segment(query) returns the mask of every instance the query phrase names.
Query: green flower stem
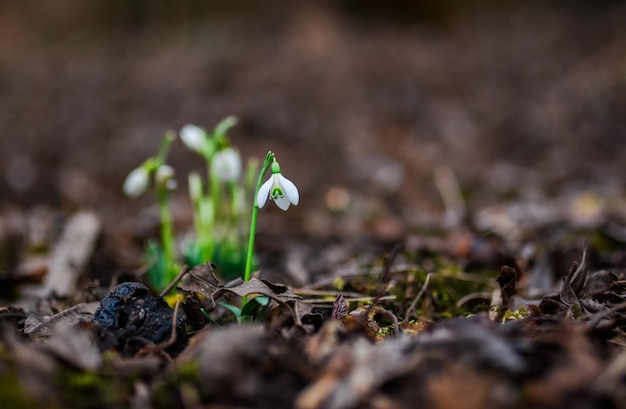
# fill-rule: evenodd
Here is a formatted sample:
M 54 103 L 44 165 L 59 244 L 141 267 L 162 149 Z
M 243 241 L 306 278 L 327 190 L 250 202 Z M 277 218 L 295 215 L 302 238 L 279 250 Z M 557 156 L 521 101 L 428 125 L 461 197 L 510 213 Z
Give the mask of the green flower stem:
M 163 251 L 165 257 L 166 271 L 167 277 L 164 277 L 166 282 L 171 280 L 175 274 L 175 262 L 176 258 L 173 233 L 172 222 L 169 210 L 167 193 L 167 189 L 164 187 L 157 187 L 157 197 L 161 222 L 161 236 Z M 164 287 L 165 283 L 160 283 L 161 287 Z
M 256 187 L 253 198 L 253 206 L 250 225 L 249 239 L 247 251 L 246 266 L 245 265 L 244 281 L 249 281 L 251 277 L 251 270 L 252 264 L 254 243 L 255 239 L 257 218 L 259 209 L 257 202 L 257 198 L 258 192 L 263 182 L 263 177 L 271 165 L 274 159 L 274 155 L 270 150 L 266 156 L 259 174 Z M 247 297 L 243 297 L 242 306 L 247 303 Z
M 199 252 L 201 260 L 203 258 L 204 250 L 207 246 L 208 240 L 211 238 L 207 238 L 207 232 L 204 226 L 203 212 L 202 208 L 203 200 L 203 187 L 201 177 L 197 174 L 193 173 L 190 174 L 188 179 L 189 193 L 190 200 L 193 208 L 193 214 L 194 226 L 196 234 L 196 247 L 194 247 L 194 257 Z
M 202 231 L 197 233 L 199 237 L 202 237 L 200 245 L 200 252 L 203 262 L 210 262 L 214 254 L 214 239 L 216 236 L 215 227 L 216 213 L 218 204 L 216 199 L 216 195 L 219 199 L 219 187 L 213 177 L 211 170 L 211 164 L 215 151 L 214 142 L 209 136 L 207 141 L 209 147 L 202 153 L 206 162 L 206 198 L 202 199 L 204 202 L 204 208 L 202 211 Z
M 249 281 L 251 277 L 251 269 L 252 263 L 254 242 L 256 231 L 256 225 L 259 207 L 255 202 L 252 212 L 250 228 L 248 245 L 247 252 L 246 263 L 244 275 L 244 281 Z
M 217 237 L 217 212 L 219 208 L 220 190 L 219 181 L 211 174 L 209 174 L 207 179 L 209 200 L 211 204 L 206 229 L 208 241 L 204 256 L 205 260 L 209 260 L 214 257 L 215 243 L 214 237 Z M 210 169 L 210 162 L 207 161 L 208 168 Z
M 240 205 L 242 199 L 240 190 L 235 182 L 227 182 L 227 190 L 228 198 L 231 202 L 224 206 L 227 210 L 225 217 L 228 223 L 228 225 L 225 231 L 226 241 L 232 246 L 236 248 L 243 248 L 240 238 L 242 235 L 239 222 L 240 217 L 239 213 Z
M 163 287 L 174 277 L 176 273 L 175 269 L 176 257 L 174 240 L 172 222 L 171 216 L 169 211 L 167 186 L 157 186 L 156 190 L 161 222 L 161 237 L 163 252 L 165 259 L 166 267 L 166 276 L 160 286 Z M 161 143 L 156 159 L 156 166 L 158 167 L 165 164 L 166 158 L 168 154 L 170 146 L 176 138 L 174 131 L 167 131 Z
M 234 182 L 228 182 L 228 192 L 230 196 L 229 220 L 231 225 L 235 225 L 239 217 L 238 210 L 242 199 L 236 183 Z
M 162 141 L 158 152 L 157 159 L 157 163 L 160 165 L 165 164 L 166 157 L 169 151 L 169 148 L 172 142 L 175 141 L 176 137 L 175 133 L 169 129 L 166 133 Z

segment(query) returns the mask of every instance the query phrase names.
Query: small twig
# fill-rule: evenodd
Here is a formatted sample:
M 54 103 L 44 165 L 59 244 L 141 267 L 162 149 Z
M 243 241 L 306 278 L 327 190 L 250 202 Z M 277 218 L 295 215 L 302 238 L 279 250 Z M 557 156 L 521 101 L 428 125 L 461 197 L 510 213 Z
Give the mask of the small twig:
M 452 272 L 454 273 L 446 272 L 438 272 L 437 274 L 442 277 L 454 279 L 462 281 L 466 281 L 483 284 L 487 285 L 491 287 L 497 288 L 499 287 L 493 278 L 482 276 L 478 274 L 465 272 Z
M 332 276 L 324 278 L 302 287 L 302 289 L 313 289 L 332 285 L 337 278 L 346 279 L 372 276 L 380 274 L 384 271 L 384 267 L 374 267 L 372 268 L 368 268 L 364 271 L 357 271 L 347 270 L 340 271 Z M 404 264 L 398 265 L 389 268 L 389 272 L 393 274 L 398 274 L 407 273 L 415 270 L 416 266 L 408 264 Z
M 460 298 L 456 303 L 456 307 L 459 308 L 463 306 L 466 303 L 473 300 L 480 299 L 491 299 L 492 293 L 488 292 L 474 292 L 466 295 Z
M 345 298 L 345 301 L 349 303 L 352 302 L 363 302 L 386 301 L 392 301 L 397 299 L 397 295 L 390 295 L 386 296 L 380 297 L 377 300 L 373 297 L 361 297 Z M 304 299 L 300 302 L 308 304 L 320 304 L 331 303 L 331 300 L 325 299 Z
M 330 277 L 324 278 L 300 288 L 300 290 L 310 290 L 331 285 L 337 278 L 348 279 L 372 276 L 382 273 L 383 267 L 375 267 L 362 272 L 352 271 L 346 271 L 340 272 Z M 441 271 L 436 273 L 443 277 L 485 284 L 495 288 L 497 285 L 493 279 L 488 277 L 482 276 L 478 274 L 465 272 L 451 272 Z M 410 264 L 400 264 L 392 267 L 388 270 L 392 274 L 403 274 L 412 273 L 421 269 L 418 266 Z
M 168 294 L 177 283 L 181 280 L 183 276 L 191 270 L 191 269 L 188 265 L 184 265 L 178 274 L 170 284 L 160 293 L 160 297 L 163 297 Z
M 391 312 L 379 306 L 374 306 L 368 313 L 368 315 L 372 313 L 380 313 L 392 319 L 392 320 L 394 324 L 394 334 L 398 336 L 400 332 L 398 320 L 397 316 Z
M 46 328 L 50 328 L 60 320 L 68 317 L 72 314 L 79 316 L 85 312 L 90 312 L 93 314 L 95 307 L 92 309 L 88 308 L 90 304 L 98 304 L 96 303 L 80 303 L 75 305 L 57 313 L 51 316 L 45 318 L 39 323 L 31 327 L 24 331 L 25 334 L 31 335 L 37 334 L 41 331 Z
M 602 319 L 613 313 L 626 308 L 626 302 L 621 302 L 605 310 L 598 313 L 594 314 L 588 322 L 588 326 L 592 328 L 596 326 Z
M 386 292 L 391 281 L 391 267 L 393 261 L 403 246 L 401 245 L 395 245 L 390 254 L 386 254 L 383 258 L 383 266 L 380 278 L 377 284 L 375 295 L 365 313 L 362 317 L 367 321 L 372 313 L 372 312 L 377 311 L 383 312 L 386 315 L 390 316 L 394 320 L 395 328 L 395 335 L 399 335 L 399 328 L 396 316 L 381 307 L 376 306 L 376 303 L 379 302 Z
M 383 260 L 383 268 L 381 278 L 377 287 L 377 293 L 376 297 L 378 298 L 382 297 L 387 290 L 391 281 L 391 272 L 392 264 L 395 259 L 399 253 L 403 250 L 404 246 L 401 244 L 396 244 L 391 251 L 390 254 L 385 256 Z
M 355 292 L 331 291 L 315 290 L 311 290 L 304 288 L 300 288 L 298 289 L 291 289 L 294 294 L 302 296 L 306 295 L 311 296 L 331 296 L 335 297 L 342 293 L 346 297 L 364 297 L 367 295 Z
M 169 339 L 162 343 L 157 345 L 156 347 L 162 350 L 164 350 L 171 346 L 175 343 L 177 337 L 176 330 L 177 326 L 176 324 L 179 306 L 180 304 L 180 299 L 177 299 L 172 320 L 172 330 L 171 335 Z
M 149 341 L 145 339 L 142 339 L 149 344 L 137 352 L 137 356 L 144 356 L 151 352 L 156 353 L 160 355 L 169 361 L 171 361 L 171 357 L 166 353 L 164 351 L 175 343 L 177 338 L 176 329 L 177 328 L 176 324 L 179 306 L 180 304 L 180 299 L 177 299 L 172 320 L 172 331 L 170 337 L 165 341 L 159 344 L 153 344 Z
M 426 290 L 429 284 L 432 273 L 428 273 L 426 277 L 423 285 L 418 293 L 411 303 L 405 314 L 405 321 L 409 320 L 420 298 L 422 297 Z
M 377 284 L 376 291 L 374 298 L 371 302 L 372 304 L 368 307 L 368 312 L 372 310 L 375 305 L 384 295 L 388 288 L 391 281 L 391 269 L 393 261 L 403 247 L 401 244 L 396 244 L 393 248 L 391 252 L 383 257 L 383 266 L 380 279 Z

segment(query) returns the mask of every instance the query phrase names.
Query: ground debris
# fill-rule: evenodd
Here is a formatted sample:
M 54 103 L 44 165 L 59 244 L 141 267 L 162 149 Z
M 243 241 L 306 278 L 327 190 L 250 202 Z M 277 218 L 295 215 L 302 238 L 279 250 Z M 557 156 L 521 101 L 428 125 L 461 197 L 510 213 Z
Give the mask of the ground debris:
M 182 374 L 190 364 L 195 369 L 190 379 L 188 374 L 182 381 L 186 382 L 193 381 L 197 388 L 197 393 L 205 402 L 228 407 L 253 407 L 262 408 L 291 407 L 296 395 L 307 383 L 312 371 L 297 344 L 290 342 L 275 332 L 269 333 L 260 325 L 235 325 L 224 329 L 208 330 L 197 335 L 190 341 L 190 345 L 177 359 L 171 373 L 170 382 L 175 382 L 175 390 L 179 390 L 177 382 L 181 382 Z
M 50 336 L 55 325 L 64 321 L 74 324 L 89 322 L 93 319 L 93 314 L 96 310 L 98 303 L 79 303 L 60 312 L 53 315 L 40 317 L 34 314 L 29 315 L 26 319 L 24 325 L 23 333 L 33 339 L 43 339 Z
M 171 335 L 174 313 L 162 298 L 151 294 L 144 285 L 134 282 L 123 283 L 107 294 L 94 313 L 92 304 L 77 305 L 59 313 L 39 319 L 20 310 L 7 308 L 2 346 L 9 354 L 4 360 L 25 373 L 18 378 L 23 386 L 42 381 L 32 399 L 73 403 L 72 394 L 85 395 L 85 385 L 105 384 L 105 388 L 121 388 L 117 395 L 107 398 L 107 393 L 97 397 L 104 407 L 116 407 L 121 401 L 148 404 L 156 409 L 177 406 L 324 409 L 389 408 L 408 409 L 418 404 L 426 408 L 553 408 L 573 406 L 577 408 L 620 407 L 623 386 L 626 321 L 624 317 L 625 275 L 619 269 L 595 271 L 584 254 L 564 277 L 561 289 L 541 299 L 527 301 L 527 314 L 514 314 L 510 309 L 526 288 L 513 267 L 502 267 L 500 276 L 502 317 L 493 320 L 487 310 L 470 316 L 421 322 L 414 320 L 400 322 L 394 331 L 382 334 L 384 321 L 390 329 L 392 320 L 383 313 L 406 301 L 382 297 L 399 288 L 398 280 L 412 269 L 385 267 L 388 283 L 380 289 L 381 274 L 371 275 L 369 304 L 350 305 L 338 291 L 324 321 L 314 325 L 298 322 L 320 314 L 286 286 L 259 279 L 222 285 L 205 266 L 190 270 L 177 287 L 187 296 L 194 293 L 198 299 L 235 300 L 242 296 L 263 295 L 274 301 L 276 314 L 270 314 L 262 324 L 222 324 L 206 322 L 186 343 L 175 346 L 181 353 L 171 361 L 151 352 L 149 346 L 164 345 Z M 46 380 L 60 377 L 75 383 L 60 396 Z M 426 286 L 423 297 L 435 301 L 431 292 Z M 412 297 L 425 285 L 417 280 Z M 165 314 L 155 320 L 156 308 Z M 577 303 L 568 303 L 568 291 Z M 98 347 L 118 351 L 102 353 Z M 344 286 L 353 285 L 347 277 Z
M 73 216 L 68 222 L 60 240 L 52 254 L 48 270 L 43 283 L 43 293 L 48 294 L 54 294 L 60 297 L 68 297 L 76 292 L 76 284 L 80 275 L 84 273 L 84 269 L 93 253 L 94 246 L 101 229 L 101 223 L 99 219 L 94 213 L 82 212 Z
M 152 295 L 145 285 L 135 282 L 126 282 L 115 287 L 101 302 L 94 314 L 93 320 L 96 325 L 95 331 L 99 345 L 103 350 L 114 349 L 120 352 L 125 356 L 133 356 L 147 346 L 165 343 L 175 334 L 174 341 L 164 349 L 171 354 L 177 354 L 186 344 L 186 337 L 185 320 L 182 314 L 176 314 L 163 298 Z
M 624 139 L 626 6 L 620 2 L 506 2 L 469 2 L 461 7 L 448 2 L 354 2 L 307 1 L 234 7 L 215 2 L 185 2 L 179 7 L 120 2 L 96 8 L 69 1 L 53 11 L 8 1 L 0 5 L 0 90 L 0 406 L 8 408 L 345 408 L 626 409 L 626 146 Z M 131 202 L 121 198 L 120 184 L 128 172 L 153 151 L 156 137 L 191 120 L 204 125 L 233 108 L 243 124 L 234 136 L 242 154 L 255 156 L 271 147 L 294 172 L 303 201 L 293 212 L 263 211 L 255 244 L 260 270 L 252 282 L 219 283 L 210 264 L 191 268 L 177 285 L 181 317 L 141 284 L 121 284 L 129 293 L 105 296 L 116 283 L 145 279 L 144 243 L 158 234 L 159 210 L 150 197 Z M 199 166 L 176 147 L 169 158 L 181 186 L 170 194 L 170 209 L 181 251 L 194 237 L 184 230 L 194 224 L 183 187 L 184 175 Z M 253 301 L 255 324 L 235 324 L 242 296 Z M 164 350 L 186 333 L 190 339 L 178 355 Z M 382 262 L 380 257 L 400 242 L 403 252 Z M 236 194 L 254 201 L 248 190 Z
M 550 274 L 562 278 L 550 287 L 556 289 L 540 297 L 529 297 L 529 268 L 522 262 L 498 267 L 485 262 L 479 268 L 491 267 L 489 274 L 454 270 L 454 259 L 449 254 L 419 250 L 417 257 L 405 251 L 336 280 L 327 280 L 315 290 L 299 290 L 261 279 L 220 284 L 210 264 L 182 269 L 177 286 L 184 310 L 175 314 L 162 297 L 151 294 L 146 285 L 128 281 L 114 288 L 100 303 L 82 303 L 54 313 L 52 300 L 42 300 L 51 312 L 38 314 L 11 306 L 0 310 L 3 325 L 0 340 L 0 373 L 16 374 L 21 386 L 35 390 L 28 404 L 55 401 L 62 407 L 86 407 L 83 398 L 92 394 L 91 388 L 102 386 L 102 392 L 94 395 L 99 407 L 119 407 L 120 403 L 159 407 L 232 407 L 322 409 L 383 408 L 461 408 L 619 408 L 623 398 L 624 352 L 626 345 L 626 271 L 618 267 L 596 270 L 597 249 L 577 247 L 565 253 L 578 260 L 555 263 Z M 238 324 L 225 314 L 227 302 L 235 307 L 241 297 L 268 297 L 269 313 L 253 324 Z M 487 290 L 493 291 L 497 315 L 489 308 L 448 318 L 443 314 L 468 292 L 481 294 Z M 52 379 L 59 379 L 66 389 L 58 390 Z M 412 312 L 399 320 L 397 312 Z

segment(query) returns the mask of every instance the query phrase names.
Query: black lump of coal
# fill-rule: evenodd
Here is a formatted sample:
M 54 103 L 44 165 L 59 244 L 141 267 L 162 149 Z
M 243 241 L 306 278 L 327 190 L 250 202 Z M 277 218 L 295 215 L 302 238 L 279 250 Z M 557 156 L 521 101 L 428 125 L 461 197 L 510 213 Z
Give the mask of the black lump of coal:
M 171 337 L 174 312 L 162 297 L 152 295 L 147 287 L 141 283 L 135 282 L 126 282 L 117 286 L 102 300 L 94 315 L 94 321 L 97 325 L 95 329 L 96 338 L 101 349 L 106 350 L 114 349 L 121 352 L 123 356 L 133 356 L 140 350 L 150 345 L 156 345 L 166 343 Z M 182 350 L 186 343 L 185 319 L 179 311 L 176 317 L 176 340 L 164 350 L 171 355 L 175 355 Z

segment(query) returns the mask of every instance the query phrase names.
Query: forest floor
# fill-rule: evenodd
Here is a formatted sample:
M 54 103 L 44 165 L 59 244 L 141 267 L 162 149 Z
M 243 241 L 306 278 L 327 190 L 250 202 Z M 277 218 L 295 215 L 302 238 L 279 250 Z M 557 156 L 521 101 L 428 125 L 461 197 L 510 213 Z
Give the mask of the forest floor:
M 529 5 L 434 13 L 422 21 L 388 13 L 371 1 L 359 12 L 348 2 L 307 2 L 294 6 L 225 10 L 188 24 L 99 27 L 83 8 L 77 16 L 60 14 L 35 28 L 10 23 L 35 18 L 18 6 L 4 6 L 0 18 L 0 346 L 0 398 L 3 407 L 114 408 L 122 407 L 249 408 L 626 408 L 626 114 L 626 7 L 615 1 L 592 6 Z M 166 301 L 146 288 L 144 243 L 158 236 L 159 214 L 150 195 L 134 201 L 122 195 L 121 185 L 128 172 L 157 151 L 162 134 L 190 122 L 209 127 L 231 113 L 241 120 L 230 137 L 244 157 L 262 158 L 269 149 L 277 153 L 284 173 L 300 188 L 300 204 L 283 213 L 272 205 L 260 213 L 256 249 L 260 269 L 246 284 L 223 276 L 219 265 L 204 264 L 185 271 L 174 291 L 182 302 Z M 182 186 L 170 202 L 175 228 L 181 240 L 194 224 L 183 183 L 189 171 L 201 169 L 202 163 L 176 142 L 169 158 Z M 243 296 L 268 296 L 271 302 L 255 311 L 256 321 L 238 325 L 225 305 L 239 305 Z

